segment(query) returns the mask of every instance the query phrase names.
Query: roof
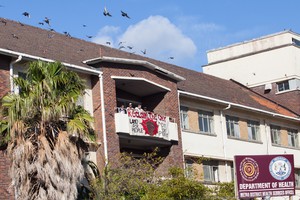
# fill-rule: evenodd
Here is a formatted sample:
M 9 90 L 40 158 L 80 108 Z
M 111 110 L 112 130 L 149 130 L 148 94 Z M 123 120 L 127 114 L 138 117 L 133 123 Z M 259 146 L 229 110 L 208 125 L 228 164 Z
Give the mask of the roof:
M 200 95 L 250 107 L 280 114 L 291 117 L 298 117 L 293 112 L 269 100 L 237 83 L 188 69 L 146 57 L 130 53 L 120 50 L 79 39 L 65 36 L 64 34 L 53 32 L 36 27 L 21 24 L 17 22 L 6 19 L 0 18 L 0 45 L 0 49 L 4 49 L 12 51 L 52 60 L 56 60 L 65 63 L 82 67 L 91 68 L 87 63 L 82 61 L 92 60 L 101 57 L 113 57 L 111 58 L 138 60 L 145 61 L 146 65 L 151 64 L 174 74 L 179 78 L 183 77 L 182 81 L 178 82 L 178 90 Z M 7 22 L 2 24 L 1 21 Z

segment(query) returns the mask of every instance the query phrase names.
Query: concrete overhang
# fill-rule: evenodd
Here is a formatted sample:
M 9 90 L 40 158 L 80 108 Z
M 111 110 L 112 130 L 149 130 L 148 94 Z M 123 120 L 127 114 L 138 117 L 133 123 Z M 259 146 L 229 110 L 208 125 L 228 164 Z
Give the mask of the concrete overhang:
M 83 61 L 84 64 L 91 65 L 102 62 L 106 62 L 117 63 L 125 64 L 138 65 L 143 66 L 149 69 L 164 75 L 172 79 L 177 81 L 177 82 L 185 80 L 185 78 L 178 75 L 165 69 L 158 66 L 154 64 L 147 61 L 142 60 L 130 59 L 124 58 L 120 58 L 103 56 L 101 57 L 95 58 Z
M 116 88 L 127 92 L 135 95 L 141 97 L 152 95 L 158 93 L 171 91 L 170 89 L 166 87 L 151 81 L 144 78 L 134 77 L 133 77 L 112 76 L 110 77 L 115 80 L 116 84 Z

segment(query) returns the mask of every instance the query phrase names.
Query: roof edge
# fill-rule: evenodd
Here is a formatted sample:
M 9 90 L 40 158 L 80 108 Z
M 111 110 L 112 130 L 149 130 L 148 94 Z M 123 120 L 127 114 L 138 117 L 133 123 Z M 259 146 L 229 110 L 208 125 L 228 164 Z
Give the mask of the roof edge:
M 178 90 L 179 95 L 181 94 L 189 96 L 191 96 L 203 99 L 208 100 L 219 103 L 223 104 L 237 107 L 242 108 L 249 110 L 254 111 L 261 113 L 270 115 L 274 117 L 279 117 L 291 120 L 300 121 L 300 118 L 292 117 L 276 113 L 260 109 L 248 106 L 247 106 L 240 104 L 234 103 L 227 101 L 222 100 L 211 97 L 206 96 L 193 93 L 182 91 Z
M 38 60 L 48 62 L 55 62 L 55 60 L 50 59 L 41 57 L 28 54 L 14 51 L 6 49 L 0 48 L 0 54 L 11 56 L 17 56 L 15 57 L 21 56 L 30 60 Z M 95 74 L 99 75 L 103 73 L 102 72 L 96 69 L 88 68 L 81 66 L 68 63 L 62 62 L 60 63 L 69 68 L 72 68 L 76 70 L 81 71 L 87 72 L 91 74 Z
M 94 58 L 87 60 L 83 61 L 84 64 L 94 64 L 102 62 L 112 62 L 126 64 L 130 64 L 141 65 L 147 68 L 155 71 L 166 76 L 175 80 L 179 82 L 185 80 L 185 78 L 167 70 L 156 65 L 150 62 L 142 60 L 132 59 L 122 58 L 112 57 L 102 56 L 100 57 Z

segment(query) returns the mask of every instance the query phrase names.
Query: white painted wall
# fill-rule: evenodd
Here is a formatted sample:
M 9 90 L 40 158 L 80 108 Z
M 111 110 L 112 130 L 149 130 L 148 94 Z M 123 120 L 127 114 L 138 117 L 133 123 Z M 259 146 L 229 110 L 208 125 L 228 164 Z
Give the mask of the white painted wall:
M 250 87 L 283 80 L 300 77 L 300 48 L 292 44 L 292 37 L 300 40 L 299 35 L 289 32 L 283 32 L 280 34 L 268 36 L 264 38 L 260 38 L 247 42 L 245 42 L 210 51 L 207 54 L 209 64 L 203 67 L 203 72 L 215 76 L 226 79 L 233 79 L 241 83 Z M 283 45 L 290 45 L 288 46 L 281 46 Z M 222 60 L 224 62 L 217 62 Z M 259 51 L 261 53 L 255 53 Z

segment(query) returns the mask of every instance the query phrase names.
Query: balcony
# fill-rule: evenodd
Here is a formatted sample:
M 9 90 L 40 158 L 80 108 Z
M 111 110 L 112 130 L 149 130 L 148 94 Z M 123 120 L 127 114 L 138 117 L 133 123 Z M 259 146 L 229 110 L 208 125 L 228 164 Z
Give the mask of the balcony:
M 177 124 L 170 117 L 164 116 L 150 112 L 141 112 L 132 110 L 127 112 L 126 114 L 120 113 L 115 113 L 115 127 L 117 133 L 127 134 L 131 136 L 137 136 L 141 138 L 148 139 L 155 139 L 167 141 L 178 141 L 178 133 Z

